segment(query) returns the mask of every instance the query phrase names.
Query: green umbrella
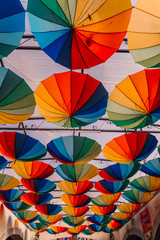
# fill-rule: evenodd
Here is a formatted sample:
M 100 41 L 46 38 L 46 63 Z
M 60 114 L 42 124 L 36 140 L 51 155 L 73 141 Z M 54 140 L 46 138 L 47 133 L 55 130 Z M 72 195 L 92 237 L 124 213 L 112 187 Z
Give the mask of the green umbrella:
M 0 68 L 0 120 L 0 124 L 16 124 L 26 120 L 34 113 L 35 105 L 36 105 L 33 92 L 31 89 L 23 79 L 8 69 L 1 67 Z
M 123 193 L 122 196 L 124 198 L 128 201 L 132 203 L 143 203 L 147 202 L 153 197 L 153 193 L 151 191 L 150 193 L 146 192 L 145 193 L 143 192 L 137 191 L 139 190 L 131 189 L 133 190 L 129 190 Z
M 71 226 L 77 226 L 82 225 L 85 221 L 84 217 L 86 216 L 84 215 L 78 217 L 72 216 L 67 216 L 62 218 L 62 221 Z
M 151 192 L 156 191 L 160 189 L 160 178 L 151 176 L 143 176 L 133 180 L 130 184 L 131 187 L 137 190 L 144 192 Z

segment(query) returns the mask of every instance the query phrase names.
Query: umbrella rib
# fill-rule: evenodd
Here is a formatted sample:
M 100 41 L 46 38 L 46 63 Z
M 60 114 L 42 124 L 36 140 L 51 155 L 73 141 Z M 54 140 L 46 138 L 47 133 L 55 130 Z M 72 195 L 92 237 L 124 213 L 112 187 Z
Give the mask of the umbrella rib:
M 140 11 L 152 16 L 156 18 L 160 19 L 160 17 L 157 16 L 149 12 L 146 12 L 145 10 L 138 8 L 135 6 L 134 8 Z

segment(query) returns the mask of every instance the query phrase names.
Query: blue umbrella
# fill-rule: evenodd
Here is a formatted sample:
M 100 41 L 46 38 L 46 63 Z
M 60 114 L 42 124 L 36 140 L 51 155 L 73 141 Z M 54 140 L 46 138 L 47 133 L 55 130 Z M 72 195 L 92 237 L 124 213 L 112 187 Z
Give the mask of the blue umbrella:
M 59 213 L 62 209 L 62 207 L 58 205 L 50 204 L 42 204 L 44 205 L 40 205 L 35 207 L 37 211 L 41 213 L 42 214 L 49 215 L 53 215 Z
M 4 157 L 0 156 L 0 170 L 4 169 L 7 165 L 8 163 L 6 159 Z
M 95 232 L 99 232 L 104 230 L 106 226 L 99 226 L 95 224 L 91 224 L 87 227 L 92 231 Z
M 111 219 L 109 215 L 94 215 L 92 216 L 87 218 L 88 221 L 92 223 L 96 224 L 100 226 L 107 224 L 111 221 Z
M 95 189 L 100 192 L 107 194 L 111 194 L 112 192 L 112 194 L 116 193 L 121 192 L 128 186 L 129 182 L 129 180 L 126 180 L 117 182 L 113 182 L 105 180 L 101 180 L 95 184 Z
M 22 37 L 25 30 L 25 11 L 21 4 L 19 0 L 6 0 L 4 1 L 0 1 L 0 59 L 8 56 L 13 50 L 17 48 L 20 42 Z
M 110 233 L 114 231 L 114 229 L 111 229 L 107 227 L 103 230 L 103 232 L 108 233 Z
M 30 205 L 29 205 L 21 201 L 16 201 L 18 202 L 8 203 L 7 202 L 3 204 L 9 209 L 9 210 L 17 212 L 22 211 L 23 211 L 30 208 L 32 206 Z
M 140 163 L 136 163 L 124 164 L 117 163 L 109 166 L 103 169 L 99 172 L 99 175 L 103 178 L 109 181 L 117 181 L 124 180 L 133 176 L 139 169 L 141 165 Z
M 6 202 L 15 202 L 20 201 L 20 197 L 25 193 L 21 190 L 17 189 L 10 189 L 12 190 L 0 191 L 0 200 Z
M 146 163 L 148 164 L 143 164 L 140 170 L 145 173 L 151 175 L 151 176 L 160 177 L 160 158 L 156 158 L 156 159 L 151 160 Z

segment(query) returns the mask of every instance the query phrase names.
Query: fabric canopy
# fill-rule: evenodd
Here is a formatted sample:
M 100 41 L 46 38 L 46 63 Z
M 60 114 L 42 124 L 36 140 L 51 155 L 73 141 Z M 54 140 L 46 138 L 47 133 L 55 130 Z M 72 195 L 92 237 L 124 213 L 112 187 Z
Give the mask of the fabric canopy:
M 62 201 L 65 203 L 67 204 L 65 205 L 76 207 L 82 207 L 88 204 L 91 200 L 91 198 L 89 196 L 85 195 L 77 195 L 73 196 L 73 195 L 62 194 L 61 197 Z
M 9 189 L 11 190 L 0 191 L 0 200 L 4 202 L 12 203 L 15 202 L 20 201 L 20 197 L 25 193 L 21 190 L 19 189 Z
M 62 215 L 58 214 L 52 215 L 48 215 L 40 214 L 38 218 L 41 223 L 45 225 L 49 225 L 54 224 L 60 221 L 63 217 Z
M 101 180 L 97 182 L 96 181 L 95 188 L 96 190 L 105 194 L 113 194 L 118 193 L 122 191 L 128 186 L 129 182 L 129 180 L 127 180 L 115 182 L 105 180 Z
M 67 72 L 65 73 L 55 74 L 41 82 L 35 93 L 36 102 L 40 113 L 47 121 L 52 122 L 60 126 L 67 127 L 79 127 L 87 125 L 95 122 L 100 119 L 100 117 L 104 115 L 106 111 L 107 100 L 109 95 L 103 86 L 102 83 L 86 74 L 79 73 L 75 72 Z M 92 85 L 92 88 L 89 87 Z
M 111 220 L 110 216 L 108 215 L 94 215 L 92 216 L 87 218 L 87 222 L 88 221 L 97 225 L 103 226 L 104 225 L 108 224 Z
M 48 143 L 47 148 L 48 152 L 56 159 L 61 162 L 64 163 L 71 165 L 77 165 L 86 163 L 95 158 L 99 155 L 101 151 L 101 147 L 96 141 L 86 137 L 74 136 L 64 136 L 66 137 L 62 137 L 55 139 Z
M 152 176 L 159 177 L 160 177 L 160 158 L 155 158 L 157 159 L 153 159 L 149 161 L 145 164 L 142 165 L 140 170 L 143 172 L 148 174 Z
M 92 198 L 92 203 L 98 206 L 104 207 L 115 203 L 116 202 L 117 202 L 121 195 L 121 193 L 117 193 L 113 194 L 102 194 L 94 198 Z
M 130 17 L 132 6 L 130 0 L 121 0 L 121 4 L 118 0 L 112 0 L 94 1 L 94 6 L 92 1 L 86 1 L 82 2 L 72 1 L 68 3 L 61 1 L 39 0 L 29 0 L 27 9 L 32 32 L 43 51 L 56 62 L 71 69 L 82 69 L 91 67 L 104 62 L 118 50 L 125 36 Z
M 123 203 L 125 204 L 122 204 L 118 206 L 117 207 L 119 211 L 126 213 L 132 213 L 136 211 L 140 208 L 141 204 L 127 203 Z
M 102 207 L 95 205 L 94 204 L 91 208 L 90 206 L 90 210 L 94 212 L 95 214 L 100 215 L 108 215 L 112 213 L 116 210 L 117 206 L 112 204 L 113 205 L 105 206 L 107 207 Z
M 87 192 L 93 187 L 93 183 L 90 181 L 73 182 L 70 182 L 68 181 L 64 180 L 58 183 L 58 187 L 64 192 L 70 195 L 78 195 L 83 194 Z
M 62 210 L 69 215 L 72 216 L 78 217 L 83 215 L 90 209 L 86 206 L 81 207 L 75 208 L 77 207 L 66 206 L 68 207 L 63 207 Z
M 21 201 L 16 201 L 18 202 L 11 203 L 7 203 L 7 202 L 3 204 L 9 209 L 9 210 L 17 212 L 26 210 L 30 208 L 32 206 L 30 205 L 29 205 Z
M 146 193 L 142 192 L 138 191 L 139 190 L 131 189 L 133 190 L 128 190 L 123 193 L 122 196 L 123 198 L 132 203 L 140 204 L 143 203 L 147 202 L 153 197 L 153 193 L 151 192 L 147 193 L 149 192 L 144 192 Z
M 143 192 L 151 192 L 158 191 L 160 188 L 160 178 L 155 177 L 151 176 L 144 176 L 134 179 L 131 183 L 130 181 L 130 186 L 135 189 Z
M 29 192 L 30 193 L 26 193 L 21 196 L 21 200 L 26 203 L 32 205 L 40 205 L 45 204 L 53 199 L 53 196 L 52 195 L 48 193 L 42 194 L 33 193 Z
M 49 204 L 44 204 L 36 206 L 35 205 L 36 210 L 42 214 L 47 215 L 54 215 L 58 213 L 62 210 L 62 207 L 58 205 L 51 204 L 47 203 Z
M 32 222 L 38 219 L 38 213 L 35 212 L 30 210 L 24 210 L 26 211 L 14 212 L 15 215 L 21 222 L 26 223 Z
M 9 175 L 4 174 L 0 174 L 0 190 L 3 191 L 9 190 L 13 188 L 18 186 L 20 184 L 19 180 Z

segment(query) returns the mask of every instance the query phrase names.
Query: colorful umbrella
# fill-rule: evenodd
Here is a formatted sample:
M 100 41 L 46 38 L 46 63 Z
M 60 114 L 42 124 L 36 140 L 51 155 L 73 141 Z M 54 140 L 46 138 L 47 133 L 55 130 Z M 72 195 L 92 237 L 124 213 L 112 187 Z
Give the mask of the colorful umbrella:
M 58 205 L 50 204 L 45 204 L 41 205 L 35 206 L 36 210 L 42 214 L 47 215 L 54 215 L 58 213 L 62 210 L 62 207 Z
M 45 225 L 41 223 L 37 222 L 32 222 L 29 224 L 32 229 L 36 232 L 42 232 L 46 230 L 48 226 L 49 225 Z
M 101 146 L 94 140 L 90 139 L 86 137 L 74 136 L 64 136 L 66 137 L 62 137 L 55 139 L 48 143 L 47 148 L 48 152 L 56 159 L 61 162 L 64 163 L 72 165 L 77 165 L 86 163 L 95 158 L 100 154 L 101 150 Z
M 160 119 L 160 88 L 159 89 L 160 83 L 160 69 L 146 69 L 137 73 L 130 75 L 120 83 L 116 85 L 108 100 L 107 111 L 109 119 L 116 125 L 124 128 L 129 129 L 134 128 L 132 129 L 142 128 L 148 125 L 152 124 Z M 153 86 L 153 81 L 154 83 L 154 89 Z
M 9 189 L 11 190 L 1 191 L 0 192 L 0 199 L 1 201 L 11 203 L 20 201 L 20 197 L 25 193 L 21 190 L 19 189 Z
M 62 215 L 58 214 L 52 215 L 48 215 L 40 214 L 38 220 L 39 218 L 39 221 L 43 224 L 47 225 L 54 224 L 61 220 L 63 217 Z
M 64 192 L 70 195 L 78 195 L 83 194 L 87 192 L 93 187 L 93 183 L 89 181 L 73 182 L 71 182 L 63 180 L 64 181 L 62 181 L 58 183 L 58 187 Z
M 88 228 L 92 231 L 95 232 L 99 232 L 104 230 L 106 227 L 107 226 L 99 226 L 95 224 L 90 224 L 89 226 L 88 224 Z
M 38 161 L 26 162 L 22 162 L 16 161 L 16 163 L 11 163 L 11 166 L 14 171 L 20 176 L 23 178 L 30 179 L 41 179 L 46 178 L 52 174 L 53 174 L 54 170 L 54 169 L 51 165 Z
M 13 1 L 11 0 L 7 0 L 5 1 L 1 1 L 0 4 L 0 59 L 8 56 L 13 50 L 17 48 L 20 42 L 22 37 L 25 30 L 25 11 L 20 1 L 18 0 Z
M 68 228 L 67 233 L 72 234 L 76 234 L 80 233 L 86 229 L 87 225 L 80 225 L 82 226 L 71 227 L 73 228 Z
M 21 201 L 16 201 L 18 202 L 10 203 L 4 203 L 4 204 L 9 210 L 17 212 L 23 211 L 28 209 L 32 206 L 30 205 L 29 205 Z
M 107 226 L 108 228 L 116 230 L 114 229 L 116 229 L 120 228 L 122 225 L 122 224 L 116 221 L 112 220 Z
M 20 77 L 8 69 L 4 68 L 5 67 L 0 67 L 1 82 L 0 85 L 1 86 L 0 91 L 0 124 L 16 124 L 26 120 L 34 113 L 36 103 L 35 102 L 34 93 L 25 81 L 25 80 Z M 1 47 L 0 49 L 1 52 Z M 1 46 L 1 42 L 0 45 Z
M 0 158 L 0 170 L 4 169 L 8 164 L 7 160 L 3 157 L 1 155 Z
M 129 50 L 135 61 L 136 62 L 147 68 L 154 67 L 160 67 L 160 58 L 159 49 L 160 45 L 159 38 L 160 34 L 159 30 L 160 24 L 159 17 L 160 19 L 160 14 L 158 10 L 159 8 L 159 1 L 156 1 L 152 2 L 148 0 L 139 0 L 134 7 L 130 23 L 128 30 L 128 46 Z
M 140 168 L 141 164 L 139 163 L 122 164 L 117 163 L 109 166 L 103 169 L 99 172 L 99 175 L 106 180 L 111 181 L 117 181 L 124 180 L 133 176 Z
M 91 198 L 89 196 L 85 195 L 74 195 L 76 196 L 64 194 L 60 196 L 62 197 L 61 198 L 64 203 L 66 203 L 66 205 L 76 207 L 82 207 L 88 204 L 91 200 Z
M 14 213 L 17 218 L 22 222 L 25 223 L 29 223 L 34 221 L 38 219 L 38 213 L 37 213 L 34 211 L 28 210 L 24 210 L 26 211 L 14 212 Z
M 50 227 L 54 232 L 59 233 L 65 232 L 69 229 L 68 228 L 59 226 L 50 226 Z
M 85 222 L 85 218 L 84 220 L 85 215 L 84 215 L 77 217 L 71 216 L 67 216 L 62 218 L 62 221 L 67 224 L 71 226 L 76 226 L 74 227 L 81 225 Z
M 67 207 L 63 207 L 62 210 L 69 215 L 72 216 L 78 217 L 83 215 L 90 209 L 86 206 L 81 207 L 77 208 L 68 206 Z
M 53 191 L 56 187 L 56 184 L 53 182 L 45 179 L 35 180 L 23 179 L 22 177 L 21 182 L 25 188 L 26 188 L 30 191 L 34 193 L 45 193 Z
M 123 204 L 122 204 L 118 206 L 117 205 L 118 210 L 124 213 L 131 213 L 135 212 L 140 208 L 141 204 L 127 203 Z
M 39 194 L 30 192 L 28 193 L 26 193 L 21 196 L 21 200 L 26 203 L 32 205 L 40 205 L 45 204 L 53 199 L 53 196 L 52 195 L 48 193 L 43 194 Z
M 47 151 L 44 145 L 42 144 L 37 140 L 29 136 L 15 132 L 1 132 L 0 135 L 0 152 L 5 156 L 9 158 L 14 160 L 25 161 L 30 161 L 34 160 L 39 159 L 44 156 L 45 156 Z
M 0 174 L 0 190 L 3 191 L 9 190 L 16 187 L 20 184 L 19 180 L 9 175 L 4 174 Z
M 105 114 L 108 96 L 108 94 L 101 82 L 100 82 L 86 74 L 79 73 L 75 72 L 67 72 L 65 73 L 55 74 L 41 82 L 35 93 L 36 102 L 40 113 L 47 121 L 52 122 L 60 126 L 67 127 L 79 127 L 87 125 L 97 121 Z M 69 159 L 70 163 L 74 160 Z M 61 154 L 58 154 L 58 156 L 62 157 Z M 92 88 L 89 87 L 92 85 Z
M 131 183 L 130 181 L 130 186 L 135 189 L 139 191 L 146 192 L 152 192 L 156 191 L 160 189 L 160 178 L 155 177 L 151 176 L 144 176 L 134 179 Z
M 47 232 L 54 235 L 57 234 L 57 233 L 50 228 L 49 228 L 45 230 L 47 231 Z
M 135 132 L 133 133 L 125 134 L 121 136 L 117 137 L 113 139 L 108 143 L 104 146 L 103 153 L 106 158 L 112 161 L 114 161 L 120 163 L 128 163 L 140 161 L 146 158 L 153 152 L 157 145 L 157 139 L 152 135 L 148 133 L 140 132 Z
M 86 228 L 82 233 L 85 235 L 91 235 L 95 233 L 91 230 Z
M 56 172 L 64 179 L 68 181 L 74 182 L 81 181 L 86 181 L 98 175 L 98 168 L 92 165 L 93 164 L 89 164 L 73 165 L 75 166 L 71 165 L 62 164 L 56 167 Z
M 157 159 L 153 159 L 149 161 L 145 164 L 142 165 L 140 170 L 145 173 L 151 175 L 151 176 L 160 177 L 160 158 L 155 158 Z
M 112 219 L 116 221 L 116 220 L 120 221 L 118 220 L 123 220 L 130 219 L 132 217 L 132 213 L 127 213 L 119 212 L 115 212 L 111 217 Z
M 143 203 L 147 202 L 153 197 L 153 193 L 151 192 L 147 193 L 149 192 L 141 192 L 134 189 L 130 190 L 129 190 L 123 193 L 122 196 L 123 198 L 132 203 L 140 204 Z
M 76 2 L 72 1 L 68 4 L 59 1 L 54 3 L 47 0 L 37 0 L 36 1 L 28 0 L 28 14 L 31 27 L 31 30 L 40 46 L 43 51 L 56 62 L 71 69 L 82 69 L 91 67 L 104 62 L 118 50 L 125 36 L 131 12 L 132 5 L 129 0 L 123 0 L 120 5 L 118 0 L 110 1 L 94 2 L 94 7 L 92 1 Z
M 102 194 L 92 199 L 92 203 L 98 206 L 104 207 L 115 203 L 116 202 L 117 202 L 121 195 L 121 193 L 117 193 L 115 194 Z
M 100 207 L 96 205 L 91 206 L 90 209 L 92 211 L 96 214 L 99 215 L 108 215 L 112 213 L 116 210 L 117 206 L 112 204 L 112 205 L 104 207 Z
M 95 188 L 96 190 L 105 194 L 112 194 L 116 193 L 121 192 L 128 186 L 129 182 L 129 180 L 126 180 L 117 182 L 113 182 L 105 180 L 101 180 L 97 182 L 96 181 Z
M 108 233 L 110 233 L 114 231 L 113 229 L 106 227 L 103 231 L 103 232 Z
M 94 215 L 92 216 L 87 218 L 88 221 L 90 222 L 98 225 L 101 226 L 108 224 L 111 220 L 110 216 L 108 215 Z

